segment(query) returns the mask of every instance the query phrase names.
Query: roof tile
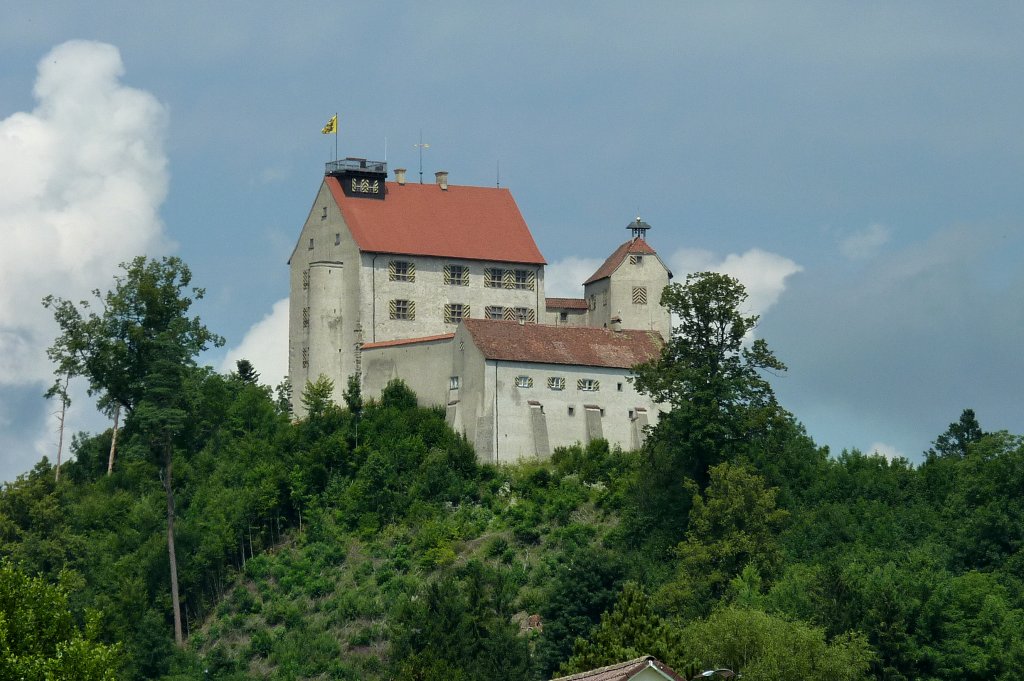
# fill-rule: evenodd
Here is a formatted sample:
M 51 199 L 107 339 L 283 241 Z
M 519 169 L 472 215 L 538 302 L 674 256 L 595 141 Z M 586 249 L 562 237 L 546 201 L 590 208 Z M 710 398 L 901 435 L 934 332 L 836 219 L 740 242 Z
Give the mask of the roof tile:
M 654 358 L 660 353 L 663 342 L 658 331 L 638 330 L 624 330 L 616 332 L 601 328 L 554 326 L 482 319 L 467 319 L 461 322 L 486 359 L 509 361 L 619 368 L 629 368 Z
M 584 282 L 584 285 L 609 277 L 619 266 L 628 254 L 649 255 L 657 255 L 656 251 L 641 237 L 636 237 L 619 246 L 606 260 L 591 277 Z
M 580 309 L 585 310 L 589 308 L 586 300 L 582 298 L 570 298 L 546 297 L 545 304 L 547 309 Z
M 327 176 L 325 180 L 360 250 L 366 252 L 420 255 L 541 265 L 545 262 L 510 192 L 506 189 L 449 185 L 446 191 L 434 185 L 386 183 L 386 199 L 380 200 L 345 196 L 337 177 Z

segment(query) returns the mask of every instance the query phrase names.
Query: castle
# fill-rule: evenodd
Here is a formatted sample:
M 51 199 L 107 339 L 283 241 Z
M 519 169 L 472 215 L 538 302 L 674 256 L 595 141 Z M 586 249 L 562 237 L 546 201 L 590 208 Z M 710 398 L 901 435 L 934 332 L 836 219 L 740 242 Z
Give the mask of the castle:
M 403 168 L 389 182 L 386 163 L 350 158 L 328 163 L 323 180 L 290 259 L 289 377 L 297 392 L 323 374 L 342 386 L 350 375 L 359 375 L 365 396 L 376 396 L 392 378 L 402 378 L 418 396 L 421 405 L 444 407 L 449 425 L 469 438 L 482 462 L 510 462 L 529 457 L 547 457 L 555 447 L 602 438 L 631 450 L 642 445 L 646 427 L 657 421 L 657 406 L 629 381 L 631 367 L 656 356 L 670 332 L 670 314 L 657 303 L 672 274 L 644 238 L 649 226 L 638 218 L 629 227 L 633 236 L 616 249 L 585 283 L 582 298 L 545 298 L 544 259 L 508 189 L 449 185 L 447 172 L 437 172 L 435 184 L 408 183 Z

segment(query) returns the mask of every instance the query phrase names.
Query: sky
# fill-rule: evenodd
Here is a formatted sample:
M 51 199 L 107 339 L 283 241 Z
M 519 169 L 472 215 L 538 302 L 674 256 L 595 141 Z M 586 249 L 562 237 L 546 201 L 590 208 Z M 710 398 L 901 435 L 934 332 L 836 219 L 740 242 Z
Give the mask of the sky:
M 17 2 L 6 3 L 0 23 L 0 480 L 11 480 L 57 450 L 55 406 L 41 398 L 53 377 L 45 351 L 57 331 L 40 299 L 49 294 L 77 301 L 111 285 L 119 263 L 139 254 L 181 256 L 206 294 L 195 310 L 228 344 L 200 360 L 225 372 L 244 355 L 272 385 L 286 373 L 288 259 L 336 142 L 319 131 L 337 111 L 339 154 L 385 160 L 418 178 L 421 134 L 424 177 L 447 169 L 451 183 L 509 187 L 548 262 L 547 295 L 582 295 L 582 281 L 629 235 L 625 228 L 638 214 L 653 227 L 647 237 L 682 282 L 688 272 L 713 269 L 737 276 L 749 289 L 761 336 L 790 370 L 772 381 L 778 397 L 820 445 L 917 459 L 968 406 L 986 429 L 1023 433 L 1024 237 L 1024 87 L 1024 7 L 1010 3 L 458 2 L 213 3 Z M 72 430 L 108 427 L 77 384 L 67 422 Z

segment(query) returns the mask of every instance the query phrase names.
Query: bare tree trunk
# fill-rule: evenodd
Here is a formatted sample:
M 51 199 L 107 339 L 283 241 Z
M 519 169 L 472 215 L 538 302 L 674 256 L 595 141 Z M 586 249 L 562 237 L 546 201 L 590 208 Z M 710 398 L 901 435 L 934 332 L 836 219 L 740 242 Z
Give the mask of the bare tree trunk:
M 107 476 L 111 476 L 114 463 L 118 431 L 118 425 L 120 410 L 120 405 L 115 406 L 114 419 L 114 423 L 113 427 L 112 440 L 109 453 L 108 462 Z
M 182 631 L 181 611 L 178 584 L 174 536 L 174 501 L 172 487 L 172 445 L 168 442 L 165 446 L 165 461 L 166 475 L 163 481 L 167 500 L 167 524 L 168 530 L 167 537 L 170 568 L 171 589 L 175 635 L 175 642 L 178 647 L 183 647 L 184 643 Z
M 55 483 L 59 481 L 62 457 L 62 453 L 65 425 L 65 418 L 69 400 L 67 396 L 67 388 L 69 380 L 69 376 L 65 376 L 62 389 L 57 394 L 61 402 L 61 409 L 58 417 L 59 423 L 59 439 L 56 460 L 55 479 Z

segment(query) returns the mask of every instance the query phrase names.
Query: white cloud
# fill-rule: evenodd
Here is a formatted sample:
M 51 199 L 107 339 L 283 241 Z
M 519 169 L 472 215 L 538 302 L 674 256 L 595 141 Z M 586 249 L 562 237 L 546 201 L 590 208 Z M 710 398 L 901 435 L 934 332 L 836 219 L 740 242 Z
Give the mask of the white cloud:
M 592 258 L 582 258 L 570 256 L 559 261 L 548 264 L 545 268 L 545 295 L 549 297 L 566 297 L 581 298 L 583 294 L 583 282 L 593 274 L 602 264 L 603 260 Z
M 124 67 L 117 47 L 90 41 L 69 41 L 54 48 L 39 62 L 34 94 L 38 104 L 33 111 L 15 113 L 0 121 L 0 264 L 0 386 L 19 390 L 26 400 L 39 400 L 40 409 L 53 410 L 39 399 L 52 374 L 45 352 L 57 331 L 50 314 L 39 302 L 47 293 L 77 301 L 87 297 L 93 288 L 105 288 L 112 280 L 118 263 L 166 246 L 158 212 L 168 188 L 167 159 L 162 146 L 168 118 L 166 109 L 153 95 L 121 84 Z M 6 453 L 0 476 L 11 479 L 11 456 L 27 461 L 28 451 L 14 455 Z M 43 443 L 51 436 L 25 433 L 21 441 Z M 19 422 L 0 424 L 8 441 Z M 77 401 L 69 425 L 85 411 L 81 407 L 88 402 Z M 28 469 L 30 463 L 13 471 Z
M 693 249 L 683 249 L 674 253 L 669 259 L 670 267 L 675 274 L 676 281 L 684 281 L 686 273 L 702 271 L 715 271 L 735 277 L 745 286 L 748 295 L 747 306 L 751 313 L 762 315 L 776 303 L 786 287 L 786 279 L 804 268 L 784 256 L 753 248 L 741 254 L 729 254 L 722 258 L 709 251 Z
M 262 383 L 274 386 L 288 373 L 288 332 L 289 300 L 285 298 L 273 304 L 272 311 L 251 327 L 238 345 L 229 349 L 220 367 L 221 372 L 229 372 L 236 369 L 236 361 L 243 358 L 249 360 L 260 374 Z
M 840 249 L 843 255 L 849 259 L 854 260 L 864 259 L 876 254 L 881 247 L 890 240 L 890 230 L 883 225 L 875 223 L 844 238 L 840 244 Z
M 873 442 L 868 448 L 868 453 L 881 455 L 890 461 L 892 461 L 898 458 L 906 458 L 905 454 L 894 446 L 883 442 Z

